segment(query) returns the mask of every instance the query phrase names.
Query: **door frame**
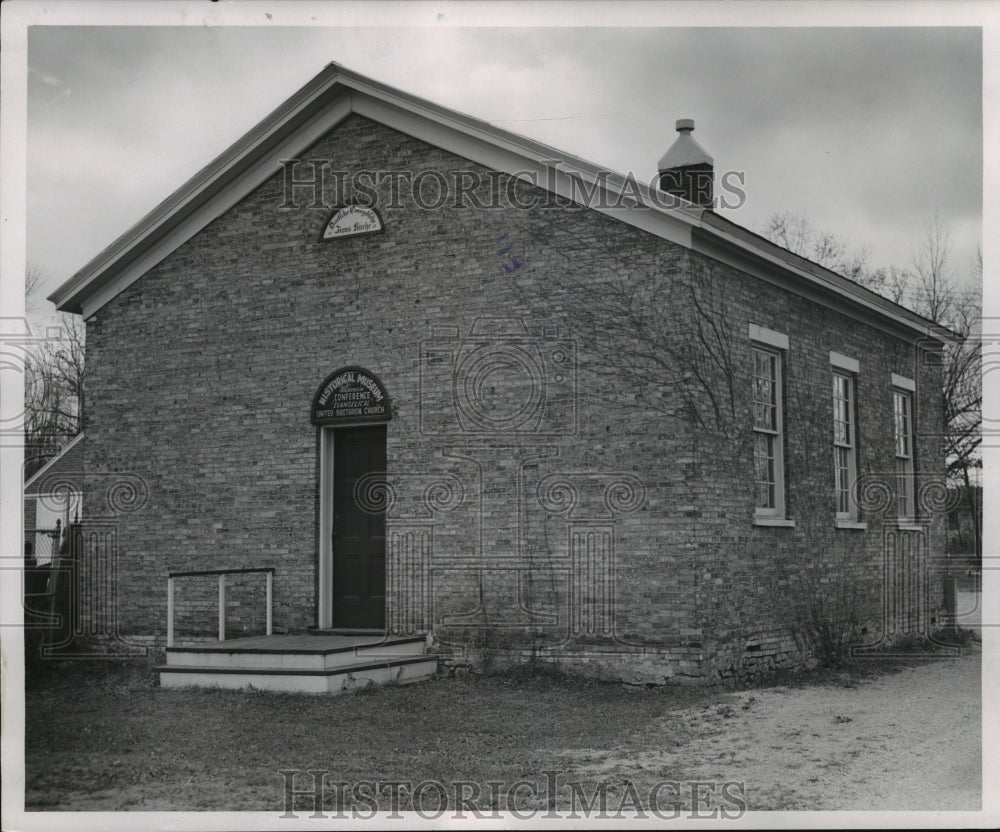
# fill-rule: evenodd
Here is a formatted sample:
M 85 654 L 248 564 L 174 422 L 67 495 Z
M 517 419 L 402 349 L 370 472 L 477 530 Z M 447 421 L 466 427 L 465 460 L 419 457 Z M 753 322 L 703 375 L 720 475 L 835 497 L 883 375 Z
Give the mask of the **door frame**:
M 335 454 L 335 431 L 385 425 L 388 445 L 388 421 L 383 421 L 319 427 L 319 494 L 318 519 L 319 531 L 318 564 L 317 620 L 319 629 L 330 629 L 333 625 L 333 509 Z M 386 594 L 386 623 L 389 619 L 389 589 L 387 585 Z M 388 550 L 385 556 L 388 562 Z

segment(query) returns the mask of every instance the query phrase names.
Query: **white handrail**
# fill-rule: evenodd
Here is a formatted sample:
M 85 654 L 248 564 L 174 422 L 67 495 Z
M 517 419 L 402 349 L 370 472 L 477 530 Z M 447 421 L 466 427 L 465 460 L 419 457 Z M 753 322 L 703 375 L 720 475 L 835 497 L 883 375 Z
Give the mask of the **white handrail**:
M 175 582 L 177 578 L 214 575 L 218 575 L 218 597 L 219 601 L 218 618 L 218 641 L 225 641 L 225 626 L 226 622 L 225 605 L 226 590 L 225 585 L 225 575 L 260 572 L 264 572 L 266 580 L 266 634 L 271 635 L 273 631 L 273 576 L 275 571 L 273 567 L 264 567 L 260 568 L 241 568 L 168 573 L 167 586 L 167 648 L 172 647 L 174 642 L 175 598 Z
M 174 577 L 168 577 L 167 590 L 167 647 L 173 647 L 174 613 Z
M 273 585 L 273 572 L 266 572 L 266 635 L 270 636 L 272 633 L 272 607 Z
M 218 575 L 218 594 L 219 598 L 218 617 L 218 639 L 220 642 L 225 640 L 225 573 Z

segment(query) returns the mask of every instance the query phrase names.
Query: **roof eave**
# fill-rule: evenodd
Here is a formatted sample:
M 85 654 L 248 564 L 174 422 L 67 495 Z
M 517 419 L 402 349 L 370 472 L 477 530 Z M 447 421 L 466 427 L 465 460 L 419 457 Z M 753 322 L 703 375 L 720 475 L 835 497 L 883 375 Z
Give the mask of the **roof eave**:
M 48 299 L 61 311 L 82 313 L 81 299 L 107 281 L 113 280 L 115 271 L 138 256 L 137 251 L 148 245 L 166 229 L 180 221 L 239 174 L 256 155 L 260 155 L 282 135 L 295 129 L 320 101 L 324 106 L 323 93 L 336 83 L 341 70 L 332 63 L 221 154 L 214 159 L 86 264 L 50 295 Z
M 119 275 L 208 202 L 316 114 L 341 99 L 359 93 L 416 115 L 428 117 L 439 124 L 548 168 L 556 173 L 582 179 L 618 197 L 622 193 L 627 177 L 609 172 L 590 162 L 561 152 L 554 148 L 496 127 L 486 122 L 401 91 L 331 63 L 317 76 L 241 138 L 197 173 L 80 269 L 48 297 L 60 311 L 84 314 L 86 301 L 114 282 Z M 689 228 L 700 217 L 702 210 L 696 206 L 684 204 L 671 214 Z M 639 190 L 647 197 L 649 189 L 641 183 L 634 183 L 630 189 Z
M 717 258 L 723 249 L 735 250 L 770 269 L 776 267 L 800 280 L 805 280 L 817 299 L 825 296 L 850 303 L 860 313 L 855 316 L 871 322 L 879 319 L 899 334 L 912 340 L 929 339 L 940 345 L 963 340 L 959 334 L 896 303 L 834 272 L 795 254 L 712 212 L 705 212 L 699 231 L 693 237 L 695 249 Z
M 50 459 L 23 484 L 22 488 L 22 492 L 26 492 L 32 486 L 55 465 L 64 458 L 67 453 L 80 442 L 84 439 L 84 432 L 81 431 L 74 437 L 54 456 Z
M 354 93 L 362 93 L 360 102 L 375 100 L 420 117 L 521 158 L 554 171 L 555 190 L 565 196 L 567 177 L 582 179 L 620 201 L 623 193 L 638 191 L 645 203 L 637 208 L 597 209 L 632 225 L 670 239 L 682 239 L 697 250 L 696 241 L 714 240 L 723 248 L 740 250 L 747 256 L 783 270 L 864 310 L 867 315 L 879 315 L 912 335 L 930 337 L 943 342 L 956 335 L 837 274 L 803 259 L 713 212 L 682 201 L 678 207 L 662 207 L 647 186 L 546 145 L 496 127 L 488 123 L 399 90 L 331 63 L 274 111 L 102 251 L 48 297 L 60 310 L 80 314 L 106 303 L 100 298 L 130 266 L 134 272 L 157 245 L 277 148 L 325 110 L 346 97 L 345 112 L 355 111 Z

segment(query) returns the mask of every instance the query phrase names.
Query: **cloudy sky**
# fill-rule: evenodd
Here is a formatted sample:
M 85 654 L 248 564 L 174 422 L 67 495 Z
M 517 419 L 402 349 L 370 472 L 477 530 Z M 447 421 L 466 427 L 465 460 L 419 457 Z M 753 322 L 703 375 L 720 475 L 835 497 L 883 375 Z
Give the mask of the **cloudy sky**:
M 450 4 L 438 4 L 408 18 L 388 17 L 376 7 L 325 8 L 319 15 L 280 16 L 285 4 L 246 4 L 238 21 L 259 26 L 190 26 L 191 15 L 131 16 L 129 26 L 32 26 L 27 40 L 27 260 L 43 269 L 49 292 L 333 60 L 386 83 L 648 182 L 659 158 L 673 141 L 675 118 L 695 118 L 697 140 L 715 157 L 716 171 L 744 171 L 748 202 L 727 216 L 755 231 L 778 210 L 796 213 L 870 251 L 872 265 L 909 265 L 928 219 L 936 212 L 950 228 L 955 276 L 965 276 L 982 236 L 982 31 L 974 27 L 794 28 L 686 27 L 689 16 L 633 17 L 634 27 L 545 27 L 537 6 L 518 6 L 486 28 L 457 25 Z

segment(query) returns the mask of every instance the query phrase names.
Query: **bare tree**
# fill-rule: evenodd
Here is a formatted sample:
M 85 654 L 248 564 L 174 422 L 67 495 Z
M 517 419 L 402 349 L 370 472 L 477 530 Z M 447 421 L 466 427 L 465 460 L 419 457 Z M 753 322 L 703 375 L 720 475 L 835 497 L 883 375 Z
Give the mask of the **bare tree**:
M 862 283 L 868 274 L 869 249 L 865 247 L 850 249 L 843 239 L 829 232 L 816 229 L 805 216 L 785 211 L 772 214 L 760 231 L 761 235 L 796 254 Z
M 910 279 L 906 271 L 895 267 L 883 268 L 870 266 L 870 248 L 866 246 L 851 248 L 844 240 L 833 233 L 815 228 L 805 216 L 788 212 L 778 212 L 770 216 L 760 231 L 762 236 L 793 252 L 858 283 L 898 303 L 902 301 Z
M 956 281 L 951 265 L 950 232 L 939 214 L 932 215 L 925 224 L 921 243 L 914 252 L 910 268 L 868 268 L 866 248 L 849 255 L 847 247 L 834 235 L 817 230 L 801 215 L 783 213 L 773 215 L 765 225 L 762 234 L 777 243 L 869 288 L 956 333 L 960 337 L 946 345 L 943 358 L 943 390 L 946 431 L 945 436 L 946 468 L 950 487 L 958 494 L 973 519 L 976 551 L 981 553 L 981 509 L 978 485 L 981 466 L 981 382 L 982 352 L 981 314 L 982 260 L 981 251 L 971 269 L 969 285 L 964 288 Z
M 79 316 L 63 314 L 59 317 L 59 333 L 33 346 L 25 362 L 25 405 L 24 412 L 25 478 L 30 477 L 49 458 L 58 453 L 65 444 L 82 430 L 84 414 L 84 393 L 85 371 L 84 353 L 85 327 Z M 43 272 L 36 266 L 30 264 L 26 272 L 26 306 L 30 309 L 38 304 L 37 294 L 43 281 Z
M 946 470 L 950 487 L 972 519 L 975 550 L 981 556 L 981 505 L 978 496 L 979 473 L 981 469 L 982 407 L 981 373 L 982 369 L 982 256 L 980 248 L 971 269 L 969 285 L 964 287 L 957 283 L 951 267 L 950 232 L 940 216 L 935 213 L 925 224 L 922 243 L 913 256 L 913 268 L 908 282 L 907 305 L 917 313 L 947 327 L 959 337 L 945 346 L 943 368 L 943 397 L 944 405 Z
M 26 268 L 25 275 L 25 303 L 26 311 L 33 311 L 35 306 L 39 303 L 44 277 L 44 271 L 36 264 L 29 263 Z
M 949 327 L 963 339 L 946 346 L 944 368 L 944 401 L 946 428 L 945 445 L 949 485 L 960 498 L 959 505 L 964 506 L 970 516 L 976 554 L 982 555 L 982 507 L 980 486 L 982 426 L 982 330 L 981 297 L 979 289 L 953 290 L 946 300 L 949 311 Z M 927 306 L 940 301 L 936 295 L 928 294 Z M 981 277 L 982 267 L 980 251 L 975 269 Z
M 643 273 L 621 274 L 601 285 L 571 280 L 578 331 L 588 332 L 595 370 L 605 370 L 627 380 L 647 404 L 669 416 L 682 414 L 704 429 L 715 428 L 728 435 L 736 409 L 735 370 L 731 346 L 733 342 L 729 317 L 719 309 L 724 300 L 723 288 L 702 269 L 694 268 L 689 272 L 655 275 Z M 681 298 L 693 313 L 679 317 L 677 311 Z M 671 391 L 665 398 L 661 393 L 664 389 Z
M 614 377 L 628 382 L 636 398 L 668 418 L 692 422 L 704 430 L 730 440 L 737 436 L 742 422 L 738 412 L 738 380 L 741 374 L 734 348 L 737 338 L 732 329 L 733 313 L 729 306 L 724 278 L 708 262 L 693 256 L 670 266 L 609 273 L 605 280 L 596 280 L 571 257 L 554 247 L 553 254 L 565 258 L 567 268 L 559 276 L 551 275 L 541 296 L 530 302 L 518 289 L 523 304 L 542 303 L 542 315 L 564 314 L 572 332 L 585 341 L 580 367 L 599 376 Z M 621 242 L 611 231 L 597 234 L 592 242 L 615 258 Z
M 950 232 L 940 216 L 936 213 L 925 223 L 924 234 L 920 247 L 913 254 L 913 272 L 910 282 L 913 296 L 910 306 L 920 314 L 936 322 L 949 326 L 954 326 L 956 289 L 950 266 Z

